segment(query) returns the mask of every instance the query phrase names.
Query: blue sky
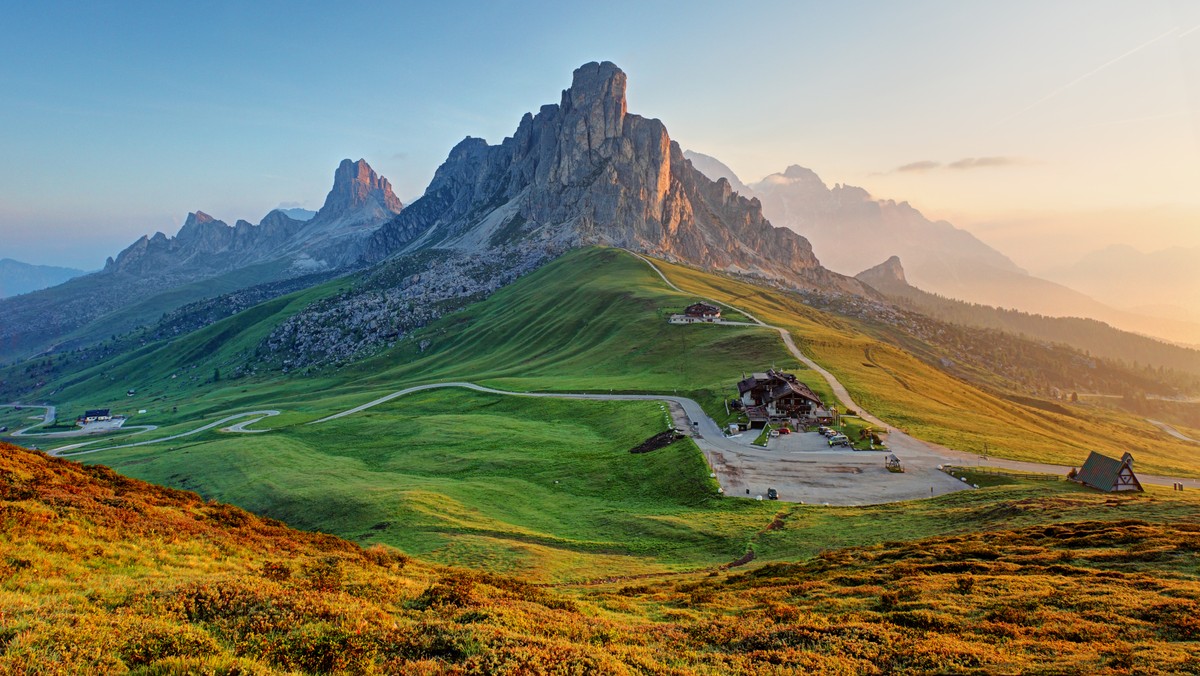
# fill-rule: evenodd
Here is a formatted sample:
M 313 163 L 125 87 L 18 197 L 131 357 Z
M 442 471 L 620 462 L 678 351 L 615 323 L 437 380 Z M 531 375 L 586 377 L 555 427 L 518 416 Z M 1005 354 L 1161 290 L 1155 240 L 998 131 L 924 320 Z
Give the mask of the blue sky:
M 144 232 L 175 232 L 189 210 L 202 209 L 224 220 L 256 220 L 280 203 L 319 207 L 339 159 L 363 157 L 391 180 L 402 200 L 418 196 L 449 148 L 467 134 L 496 142 L 513 131 L 521 114 L 557 100 L 575 67 L 589 60 L 613 60 L 629 74 L 630 111 L 662 119 L 682 146 L 718 156 L 751 182 L 796 162 L 814 169 L 829 183 L 850 182 L 969 228 L 1029 266 L 1038 264 L 1020 245 L 1035 235 L 1076 243 L 1083 228 L 1101 244 L 1130 240 L 1130 229 L 1153 222 L 1155 242 L 1199 245 L 1200 30 L 1200 5 L 1180 2 L 982 2 L 848 3 L 763 2 L 445 3 L 29 3 L 5 2 L 0 11 L 0 257 L 94 268 Z M 1001 157 L 1006 161 L 962 171 L 947 166 L 969 157 Z

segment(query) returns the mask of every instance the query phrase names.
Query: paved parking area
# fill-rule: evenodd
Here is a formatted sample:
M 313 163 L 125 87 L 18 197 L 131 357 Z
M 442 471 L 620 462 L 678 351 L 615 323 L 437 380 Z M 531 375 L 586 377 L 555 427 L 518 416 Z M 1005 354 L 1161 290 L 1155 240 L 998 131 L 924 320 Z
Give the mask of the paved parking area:
M 781 500 L 813 504 L 850 505 L 877 504 L 939 495 L 963 489 L 961 483 L 926 463 L 918 461 L 909 464 L 903 474 L 886 471 L 884 460 L 889 451 L 856 451 L 846 448 L 830 448 L 826 438 L 817 433 L 798 433 L 772 438 L 765 449 L 751 444 L 758 434 L 754 431 L 725 439 L 721 449 L 705 449 L 729 496 L 766 496 L 767 488 L 776 488 Z

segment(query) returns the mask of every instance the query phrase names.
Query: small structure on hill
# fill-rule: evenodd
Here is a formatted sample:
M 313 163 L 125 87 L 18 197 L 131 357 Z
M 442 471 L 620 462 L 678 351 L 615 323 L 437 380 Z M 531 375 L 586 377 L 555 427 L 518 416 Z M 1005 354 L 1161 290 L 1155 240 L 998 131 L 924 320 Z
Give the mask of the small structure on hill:
M 1092 451 L 1083 465 L 1071 480 L 1105 492 L 1130 491 L 1144 491 L 1133 470 L 1133 456 L 1129 453 L 1125 453 L 1120 460 L 1115 459 Z
M 700 302 L 687 306 L 683 314 L 676 314 L 671 316 L 670 321 L 674 323 L 714 322 L 719 320 L 721 316 L 721 311 L 719 307 L 708 303 Z
M 761 423 L 783 423 L 793 420 L 806 421 L 812 418 L 815 412 L 824 407 L 823 403 L 817 394 L 805 384 L 798 381 L 795 375 L 772 369 L 764 373 L 755 373 L 737 383 L 740 400 L 752 424 Z
M 889 454 L 885 460 L 885 467 L 889 472 L 900 473 L 904 472 L 900 459 L 894 454 Z
M 81 416 L 76 419 L 76 425 L 81 426 L 95 422 L 103 422 L 113 420 L 109 409 L 94 409 L 88 410 Z

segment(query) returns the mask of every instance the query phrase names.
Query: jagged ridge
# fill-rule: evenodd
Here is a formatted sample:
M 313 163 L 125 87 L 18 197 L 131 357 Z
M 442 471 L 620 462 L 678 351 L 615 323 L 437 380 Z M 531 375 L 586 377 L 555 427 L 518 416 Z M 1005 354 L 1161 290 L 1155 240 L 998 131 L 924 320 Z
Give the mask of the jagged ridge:
M 453 148 L 423 196 L 374 235 L 364 257 L 374 263 L 397 252 L 428 248 L 476 250 L 516 240 L 577 245 L 600 244 L 619 246 L 712 269 L 755 274 L 806 288 L 865 293 L 862 284 L 822 268 L 805 238 L 765 221 L 758 201 L 734 195 L 728 180 L 711 181 L 692 167 L 660 121 L 627 113 L 626 74 L 613 64 L 591 62 L 577 69 L 559 104 L 542 106 L 537 115 L 525 114 L 513 136 L 494 146 L 470 136 Z

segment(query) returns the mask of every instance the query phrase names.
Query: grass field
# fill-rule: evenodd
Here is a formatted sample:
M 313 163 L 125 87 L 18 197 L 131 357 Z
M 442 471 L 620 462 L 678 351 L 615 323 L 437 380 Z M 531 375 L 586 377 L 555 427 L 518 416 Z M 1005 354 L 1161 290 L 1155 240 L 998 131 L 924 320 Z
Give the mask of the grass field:
M 108 464 L 131 476 L 192 490 L 304 528 L 332 532 L 356 541 L 388 543 L 433 561 L 461 563 L 546 580 L 677 571 L 721 565 L 754 550 L 761 560 L 787 560 L 831 546 L 867 545 L 896 537 L 914 538 L 998 527 L 1008 521 L 988 516 L 998 503 L 1051 499 L 1063 512 L 1037 514 L 1041 521 L 1089 515 L 1105 502 L 1064 485 L 1007 487 L 885 507 L 829 509 L 717 499 L 699 451 L 687 441 L 647 455 L 632 456 L 626 451 L 662 429 L 662 413 L 654 403 L 530 400 L 455 390 L 419 393 L 328 424 L 302 424 L 412 384 L 463 379 L 512 390 L 678 393 L 699 400 L 719 418 L 740 374 L 773 365 L 797 370 L 775 332 L 760 328 L 667 325 L 665 313 L 704 295 L 735 302 L 765 321 L 789 327 L 800 344 L 837 374 L 867 409 L 923 438 L 970 450 L 987 439 L 992 455 L 1072 462 L 1090 448 L 1111 451 L 1131 431 L 1106 419 L 1056 416 L 987 395 L 898 351 L 855 334 L 851 324 L 809 309 L 790 296 L 674 266 L 662 266 L 689 294 L 671 292 L 644 262 L 614 249 L 586 249 L 569 254 L 466 310 L 443 318 L 374 358 L 315 376 L 271 373 L 214 381 L 206 376 L 252 346 L 279 321 L 312 300 L 336 292 L 338 282 L 270 301 L 170 344 L 148 346 L 132 358 L 98 365 L 73 383 L 51 383 L 64 416 L 86 407 L 148 408 L 135 422 L 163 425 L 155 436 L 181 432 L 231 412 L 273 407 L 284 413 L 260 424 L 277 430 L 264 435 L 232 435 L 213 431 L 171 443 L 79 456 L 84 462 Z M 1141 470 L 1177 467 L 1196 471 L 1169 447 L 1158 454 L 1135 448 Z M 810 370 L 796 371 L 826 397 L 829 388 Z M 787 529 L 768 527 L 780 519 Z

